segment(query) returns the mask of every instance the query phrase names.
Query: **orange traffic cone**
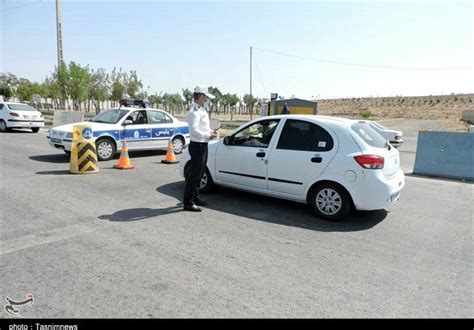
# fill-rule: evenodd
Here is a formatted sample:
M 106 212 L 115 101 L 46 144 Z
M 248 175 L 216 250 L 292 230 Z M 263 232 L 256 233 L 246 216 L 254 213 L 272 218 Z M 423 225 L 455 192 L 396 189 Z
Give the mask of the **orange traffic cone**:
M 164 160 L 160 161 L 163 163 L 170 164 L 174 164 L 179 163 L 178 159 L 177 161 L 174 152 L 172 143 L 170 138 L 168 145 L 167 152 Z
M 131 164 L 128 153 L 128 150 L 126 144 L 126 139 L 124 139 L 121 150 L 121 154 L 117 164 L 113 165 L 113 168 L 120 169 L 134 169 L 135 167 L 135 165 Z

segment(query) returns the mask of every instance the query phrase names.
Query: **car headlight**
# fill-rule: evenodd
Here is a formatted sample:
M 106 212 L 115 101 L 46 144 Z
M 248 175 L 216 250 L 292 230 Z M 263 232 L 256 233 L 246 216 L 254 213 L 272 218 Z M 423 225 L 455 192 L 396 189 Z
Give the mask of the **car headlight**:
M 68 139 L 72 139 L 73 137 L 73 133 L 67 133 L 66 138 Z

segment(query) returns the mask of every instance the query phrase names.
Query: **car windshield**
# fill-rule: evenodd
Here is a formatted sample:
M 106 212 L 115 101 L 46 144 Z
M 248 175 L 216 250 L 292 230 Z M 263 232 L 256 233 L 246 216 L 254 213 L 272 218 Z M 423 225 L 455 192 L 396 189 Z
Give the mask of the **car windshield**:
M 8 104 L 8 108 L 9 106 L 10 110 L 19 111 L 37 111 L 36 109 L 26 104 Z
M 387 144 L 386 140 L 377 132 L 367 124 L 363 123 L 356 123 L 351 126 L 352 130 L 368 144 L 373 147 L 380 148 L 384 148 L 388 145 Z
M 91 120 L 93 122 L 115 124 L 129 112 L 129 110 L 113 109 L 100 113 Z

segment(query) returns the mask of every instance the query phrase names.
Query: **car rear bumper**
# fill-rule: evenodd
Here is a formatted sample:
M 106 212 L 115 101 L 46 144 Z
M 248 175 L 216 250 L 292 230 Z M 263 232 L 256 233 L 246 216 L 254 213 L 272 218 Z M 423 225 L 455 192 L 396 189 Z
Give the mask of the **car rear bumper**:
M 32 128 L 39 127 L 44 127 L 44 121 L 40 121 L 34 120 L 33 121 L 23 120 L 9 119 L 7 123 L 7 126 L 10 128 L 29 128 L 34 127 Z
M 366 176 L 370 176 L 370 178 L 366 177 L 357 187 L 356 192 L 352 196 L 356 210 L 375 210 L 389 208 L 395 204 L 399 200 L 401 191 L 405 185 L 405 176 L 401 169 L 391 178 L 386 180 L 381 170 L 366 171 Z

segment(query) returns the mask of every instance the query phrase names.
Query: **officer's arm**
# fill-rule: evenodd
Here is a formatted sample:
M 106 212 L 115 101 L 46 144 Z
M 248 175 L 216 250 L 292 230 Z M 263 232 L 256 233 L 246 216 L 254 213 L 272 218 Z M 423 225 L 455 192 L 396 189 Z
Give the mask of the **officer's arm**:
M 199 125 L 200 120 L 199 116 L 198 111 L 190 111 L 188 115 L 187 114 L 187 119 L 189 127 L 190 133 L 198 138 L 203 139 L 210 139 L 210 133 L 211 132 L 207 131 L 200 130 Z

